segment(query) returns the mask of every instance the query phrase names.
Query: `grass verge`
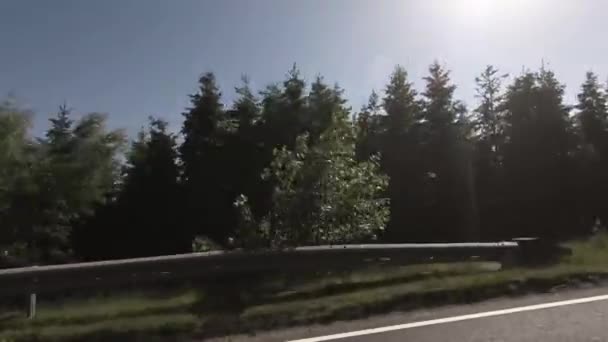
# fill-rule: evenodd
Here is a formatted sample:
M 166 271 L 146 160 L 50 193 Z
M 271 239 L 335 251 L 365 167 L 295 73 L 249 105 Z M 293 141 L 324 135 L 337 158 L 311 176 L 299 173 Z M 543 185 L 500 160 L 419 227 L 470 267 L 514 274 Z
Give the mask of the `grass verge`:
M 608 277 L 608 234 L 603 233 L 583 241 L 570 242 L 566 245 L 574 252 L 558 264 L 544 268 L 500 270 L 496 263 L 465 263 L 421 265 L 402 267 L 381 267 L 355 271 L 319 275 L 298 279 L 279 277 L 265 280 L 273 286 L 262 287 L 264 293 L 240 293 L 239 305 L 218 310 L 217 303 L 227 299 L 206 289 L 196 287 L 162 295 L 145 292 L 117 296 L 46 303 L 42 297 L 37 318 L 31 321 L 0 311 L 0 341 L 131 341 L 178 340 L 186 336 L 208 337 L 240 332 L 249 332 L 287 326 L 365 317 L 372 314 L 455 303 L 472 302 L 499 296 L 545 291 L 580 280 L 591 282 Z M 240 288 L 248 289 L 247 279 L 240 279 L 245 283 Z

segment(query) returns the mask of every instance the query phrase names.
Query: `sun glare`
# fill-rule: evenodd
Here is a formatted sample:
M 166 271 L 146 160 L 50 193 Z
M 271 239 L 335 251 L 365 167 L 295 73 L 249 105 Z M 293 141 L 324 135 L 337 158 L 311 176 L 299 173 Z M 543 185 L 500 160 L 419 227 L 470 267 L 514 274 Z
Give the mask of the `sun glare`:
M 469 25 L 476 26 L 478 25 L 489 26 L 498 19 L 512 17 L 517 17 L 529 12 L 533 12 L 533 1 L 519 0 L 449 0 L 445 1 L 434 1 L 435 9 L 442 14 L 446 20 L 462 25 L 469 26 Z

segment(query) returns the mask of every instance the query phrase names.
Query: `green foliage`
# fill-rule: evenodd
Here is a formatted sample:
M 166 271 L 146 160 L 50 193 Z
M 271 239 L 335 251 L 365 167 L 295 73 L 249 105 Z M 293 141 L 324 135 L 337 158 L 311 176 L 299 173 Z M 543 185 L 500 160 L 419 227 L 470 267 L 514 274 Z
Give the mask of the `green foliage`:
M 581 87 L 581 91 L 578 95 L 578 105 L 575 107 L 579 110 L 578 117 L 582 132 L 587 140 L 594 148 L 602 154 L 608 153 L 608 114 L 607 101 L 605 92 L 601 87 L 595 74 L 591 72 L 587 72 L 585 81 Z
M 385 91 L 386 95 L 383 100 L 383 107 L 387 114 L 388 126 L 388 130 L 393 137 L 405 131 L 409 128 L 418 120 L 420 115 L 419 109 L 419 104 L 416 98 L 417 94 L 412 85 L 407 78 L 407 72 L 401 66 L 397 66 L 393 72 Z M 377 101 L 372 97 L 369 105 L 372 105 Z
M 28 137 L 29 121 L 29 116 L 27 112 L 20 109 L 13 103 L 7 101 L 0 104 L 0 252 L 7 254 L 14 249 L 9 246 L 15 244 L 20 237 L 24 219 L 28 214 L 13 207 L 17 201 L 24 204 L 37 190 L 32 178 L 32 173 L 29 166 L 34 162 L 33 143 Z
M 380 115 L 381 107 L 378 94 L 374 91 L 372 91 L 367 104 L 362 107 L 360 113 L 355 117 L 354 122 L 356 133 L 356 144 L 357 160 L 365 160 L 375 154 L 379 153 L 379 142 L 378 140 L 381 134 L 382 126 L 382 119 Z
M 503 99 L 502 88 L 502 82 L 508 75 L 504 74 L 500 75 L 498 69 L 489 64 L 480 75 L 475 78 L 476 86 L 476 96 L 479 100 L 479 105 L 475 108 L 473 121 L 474 127 L 478 134 L 480 139 L 489 141 L 492 150 L 495 150 L 498 144 L 495 140 L 498 139 L 502 129 L 502 122 L 500 106 Z
M 606 93 L 604 88 L 599 84 L 596 74 L 587 71 L 585 80 L 581 87 L 576 108 L 578 112 L 574 119 L 575 128 L 578 135 L 578 147 L 574 156 L 577 166 L 575 174 L 577 178 L 578 190 L 577 194 L 580 198 L 579 207 L 585 218 L 585 223 L 590 227 L 596 218 L 605 223 L 608 219 L 608 204 L 603 199 L 608 189 L 608 111 Z
M 233 228 L 233 215 L 230 211 L 233 195 L 229 190 L 231 173 L 226 171 L 230 168 L 231 154 L 227 153 L 230 138 L 234 133 L 234 126 L 235 120 L 227 114 L 221 101 L 221 94 L 213 73 L 205 73 L 199 80 L 199 88 L 198 92 L 190 96 L 192 106 L 184 115 L 185 119 L 182 127 L 183 141 L 178 149 L 183 168 L 182 173 L 182 179 L 185 191 L 185 217 L 184 221 L 194 233 L 205 235 L 220 243 L 225 243 L 225 238 Z
M 472 116 L 473 132 L 473 141 L 475 149 L 475 183 L 477 200 L 479 204 L 479 218 L 480 226 L 485 228 L 483 235 L 489 237 L 500 236 L 504 233 L 505 227 L 497 227 L 496 218 L 501 209 L 507 206 L 502 197 L 503 168 L 505 137 L 504 131 L 505 125 L 503 105 L 504 97 L 504 90 L 502 84 L 507 75 L 501 75 L 495 67 L 489 65 L 484 70 L 475 80 L 477 86 L 476 91 L 476 96 L 480 103 L 475 109 Z
M 6 199 L 2 199 L 4 209 L 0 215 L 0 223 L 9 233 L 9 243 L 20 248 L 11 247 L 7 249 L 6 256 L 10 258 L 14 254 L 27 255 L 27 260 L 60 261 L 70 256 L 72 248 L 70 238 L 73 223 L 84 216 L 92 214 L 94 206 L 104 201 L 105 195 L 113 188 L 117 173 L 118 162 L 116 158 L 124 137 L 120 131 L 107 132 L 105 128 L 105 116 L 97 114 L 88 115 L 75 123 L 69 118 L 70 114 L 67 106 L 61 106 L 56 118 L 51 119 L 51 127 L 44 138 L 36 142 L 30 141 L 27 135 L 27 121 L 24 115 L 14 108 L 4 107 L 0 116 L 1 126 L 11 133 L 3 136 L 0 149 L 5 149 L 4 157 L 8 167 L 3 176 L 11 185 L 7 192 Z
M 556 79 L 554 73 L 542 67 L 537 73 L 526 72 L 516 78 L 506 92 L 504 101 L 505 117 L 505 126 L 504 165 L 506 188 L 505 197 L 511 202 L 507 205 L 513 213 L 505 223 L 513 226 L 510 230 L 519 234 L 531 235 L 554 236 L 566 230 L 567 225 L 575 225 L 574 215 L 570 215 L 568 208 L 574 208 L 575 195 L 571 180 L 573 173 L 570 156 L 572 141 L 569 114 L 570 109 L 562 103 L 564 88 Z
M 431 234 L 428 236 L 441 236 L 445 239 L 452 240 L 479 240 L 479 235 L 477 222 L 476 201 L 475 194 L 473 190 L 472 148 L 467 140 L 470 127 L 465 116 L 466 110 L 463 104 L 453 97 L 456 86 L 452 84 L 449 76 L 450 72 L 441 66 L 437 61 L 429 66 L 429 75 L 424 78 L 426 85 L 423 93 L 422 120 L 422 149 L 425 157 L 422 162 L 428 175 L 432 175 L 425 190 L 425 195 L 429 204 L 427 218 Z M 435 213 L 441 213 L 440 217 Z
M 299 135 L 293 151 L 284 147 L 275 151 L 273 160 L 263 176 L 268 179 L 272 179 L 275 186 L 272 197 L 273 207 L 268 215 L 256 223 L 249 211 L 247 197 L 240 197 L 235 203 L 241 214 L 241 226 L 238 237 L 243 246 L 268 246 L 276 248 L 310 244 L 334 244 L 375 239 L 381 233 L 388 218 L 388 200 L 381 197 L 387 185 L 387 178 L 379 172 L 379 165 L 376 158 L 361 163 L 356 160 L 354 144 L 354 131 L 345 118 L 345 113 L 334 113 L 330 127 L 321 134 L 317 143 L 309 147 L 307 143 L 309 135 Z
M 78 232 L 77 237 L 80 255 L 88 259 L 144 256 L 183 253 L 188 252 L 191 247 L 192 235 L 181 219 L 179 172 L 177 160 L 176 136 L 168 131 L 168 123 L 162 120 L 150 117 L 148 127 L 140 132 L 136 140 L 132 142 L 123 170 L 120 188 L 113 201 L 99 209 Z M 115 236 L 120 236 L 120 240 L 116 241 Z
M 521 234 L 557 238 L 586 233 L 594 221 L 608 221 L 608 208 L 603 198 L 608 188 L 608 114 L 606 92 L 593 73 L 587 73 L 575 107 L 564 104 L 564 87 L 549 68 L 523 72 L 503 87 L 506 76 L 490 65 L 475 79 L 477 102 L 470 112 L 455 96 L 456 88 L 447 69 L 437 62 L 431 64 L 419 93 L 404 68 L 396 66 L 382 93 L 372 92 L 367 103 L 352 117 L 342 89 L 318 76 L 307 83 L 295 65 L 281 81 L 256 91 L 244 76 L 233 103 L 225 105 L 214 74 L 201 74 L 196 92 L 190 96 L 190 107 L 186 109 L 180 133 L 172 133 L 166 122 L 153 118 L 123 156 L 124 133 L 105 128 L 106 116 L 93 113 L 74 121 L 67 105 L 62 105 L 44 135 L 37 139 L 28 134 L 30 113 L 9 102 L 0 105 L 0 248 L 4 263 L 65 261 L 72 258 L 99 259 L 174 253 L 233 246 L 283 248 L 297 245 L 370 241 L 377 238 L 393 242 L 416 241 L 449 241 L 510 238 Z

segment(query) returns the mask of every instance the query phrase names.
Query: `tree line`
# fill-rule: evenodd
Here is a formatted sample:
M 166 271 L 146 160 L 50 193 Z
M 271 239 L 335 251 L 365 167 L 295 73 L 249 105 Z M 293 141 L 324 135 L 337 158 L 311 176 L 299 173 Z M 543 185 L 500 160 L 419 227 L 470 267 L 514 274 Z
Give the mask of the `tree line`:
M 564 103 L 564 87 L 548 67 L 525 71 L 511 78 L 489 65 L 476 78 L 476 105 L 470 109 L 454 97 L 455 87 L 446 68 L 436 62 L 430 65 L 423 89 L 415 89 L 405 69 L 397 65 L 381 94 L 372 91 L 367 104 L 357 111 L 348 106 L 342 89 L 318 76 L 308 85 L 294 65 L 282 82 L 271 84 L 260 91 L 252 90 L 246 77 L 236 89 L 237 99 L 226 105 L 213 73 L 204 73 L 198 80 L 198 89 L 191 97 L 179 134 L 169 131 L 167 121 L 153 117 L 131 142 L 122 131 L 106 128 L 106 115 L 92 113 L 75 120 L 68 105 L 60 106 L 43 137 L 32 137 L 29 130 L 31 114 L 10 100 L 0 105 L 0 255 L 1 265 L 105 259 L 179 253 L 215 248 L 285 248 L 300 245 L 382 241 L 393 242 L 470 241 L 506 239 L 518 236 L 537 236 L 549 239 L 561 239 L 588 234 L 596 222 L 606 222 L 608 210 L 604 195 L 608 189 L 608 115 L 606 88 L 591 71 L 587 73 L 574 107 Z

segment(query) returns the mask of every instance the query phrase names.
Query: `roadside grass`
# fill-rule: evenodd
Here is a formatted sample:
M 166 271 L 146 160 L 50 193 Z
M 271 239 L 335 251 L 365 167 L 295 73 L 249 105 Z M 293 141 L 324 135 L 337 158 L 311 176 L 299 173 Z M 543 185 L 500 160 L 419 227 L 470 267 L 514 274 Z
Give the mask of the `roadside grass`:
M 64 325 L 69 324 L 90 323 L 110 319 L 148 315 L 168 314 L 183 311 L 200 300 L 201 294 L 193 289 L 175 293 L 162 295 L 151 293 L 137 292 L 119 296 L 98 296 L 85 299 L 72 299 L 65 301 L 45 303 L 44 298 L 38 306 L 35 320 L 9 320 L 4 323 L 0 322 L 0 326 L 15 325 L 25 325 L 29 327 L 56 324 Z
M 133 341 L 176 340 L 180 336 L 208 337 L 240 332 L 249 332 L 285 326 L 364 317 L 371 314 L 456 303 L 473 302 L 493 297 L 551 290 L 577 280 L 591 281 L 601 278 L 608 278 L 608 233 L 601 233 L 585 240 L 574 241 L 564 244 L 572 250 L 572 254 L 554 265 L 540 268 L 515 268 L 502 270 L 498 263 L 478 262 L 400 266 L 369 267 L 365 269 L 318 274 L 296 278 L 285 275 L 265 279 L 269 286 L 252 288 L 250 279 L 233 279 L 239 284 L 231 290 L 244 290 L 233 294 L 242 298 L 238 305 L 218 311 L 216 306 L 228 297 L 221 285 L 214 288 L 194 287 L 178 290 L 161 295 L 157 292 L 141 292 L 111 296 L 99 296 L 84 300 L 73 299 L 62 301 L 45 302 L 41 297 L 37 317 L 33 320 L 25 320 L 21 312 L 17 318 L 0 310 L 0 341 Z M 263 289 L 264 293 L 251 293 Z
M 201 300 L 201 293 L 196 290 L 190 289 L 162 295 L 155 292 L 137 292 L 112 296 L 97 296 L 86 299 L 69 299 L 65 301 L 44 302 L 44 296 L 38 306 L 36 318 L 32 320 L 25 319 L 23 312 L 10 312 L 0 322 L 0 341 L 35 341 L 78 340 L 87 341 L 96 340 L 133 340 L 142 334 L 150 338 L 157 335 L 162 336 L 184 332 L 196 331 L 202 321 L 189 310 L 193 305 Z
M 195 315 L 184 313 L 147 315 L 137 317 L 108 319 L 84 324 L 69 324 L 57 323 L 46 325 L 23 325 L 17 328 L 11 328 L 4 330 L 0 334 L 0 341 L 109 341 L 152 341 L 167 338 L 176 338 L 182 334 L 197 330 L 201 322 Z

